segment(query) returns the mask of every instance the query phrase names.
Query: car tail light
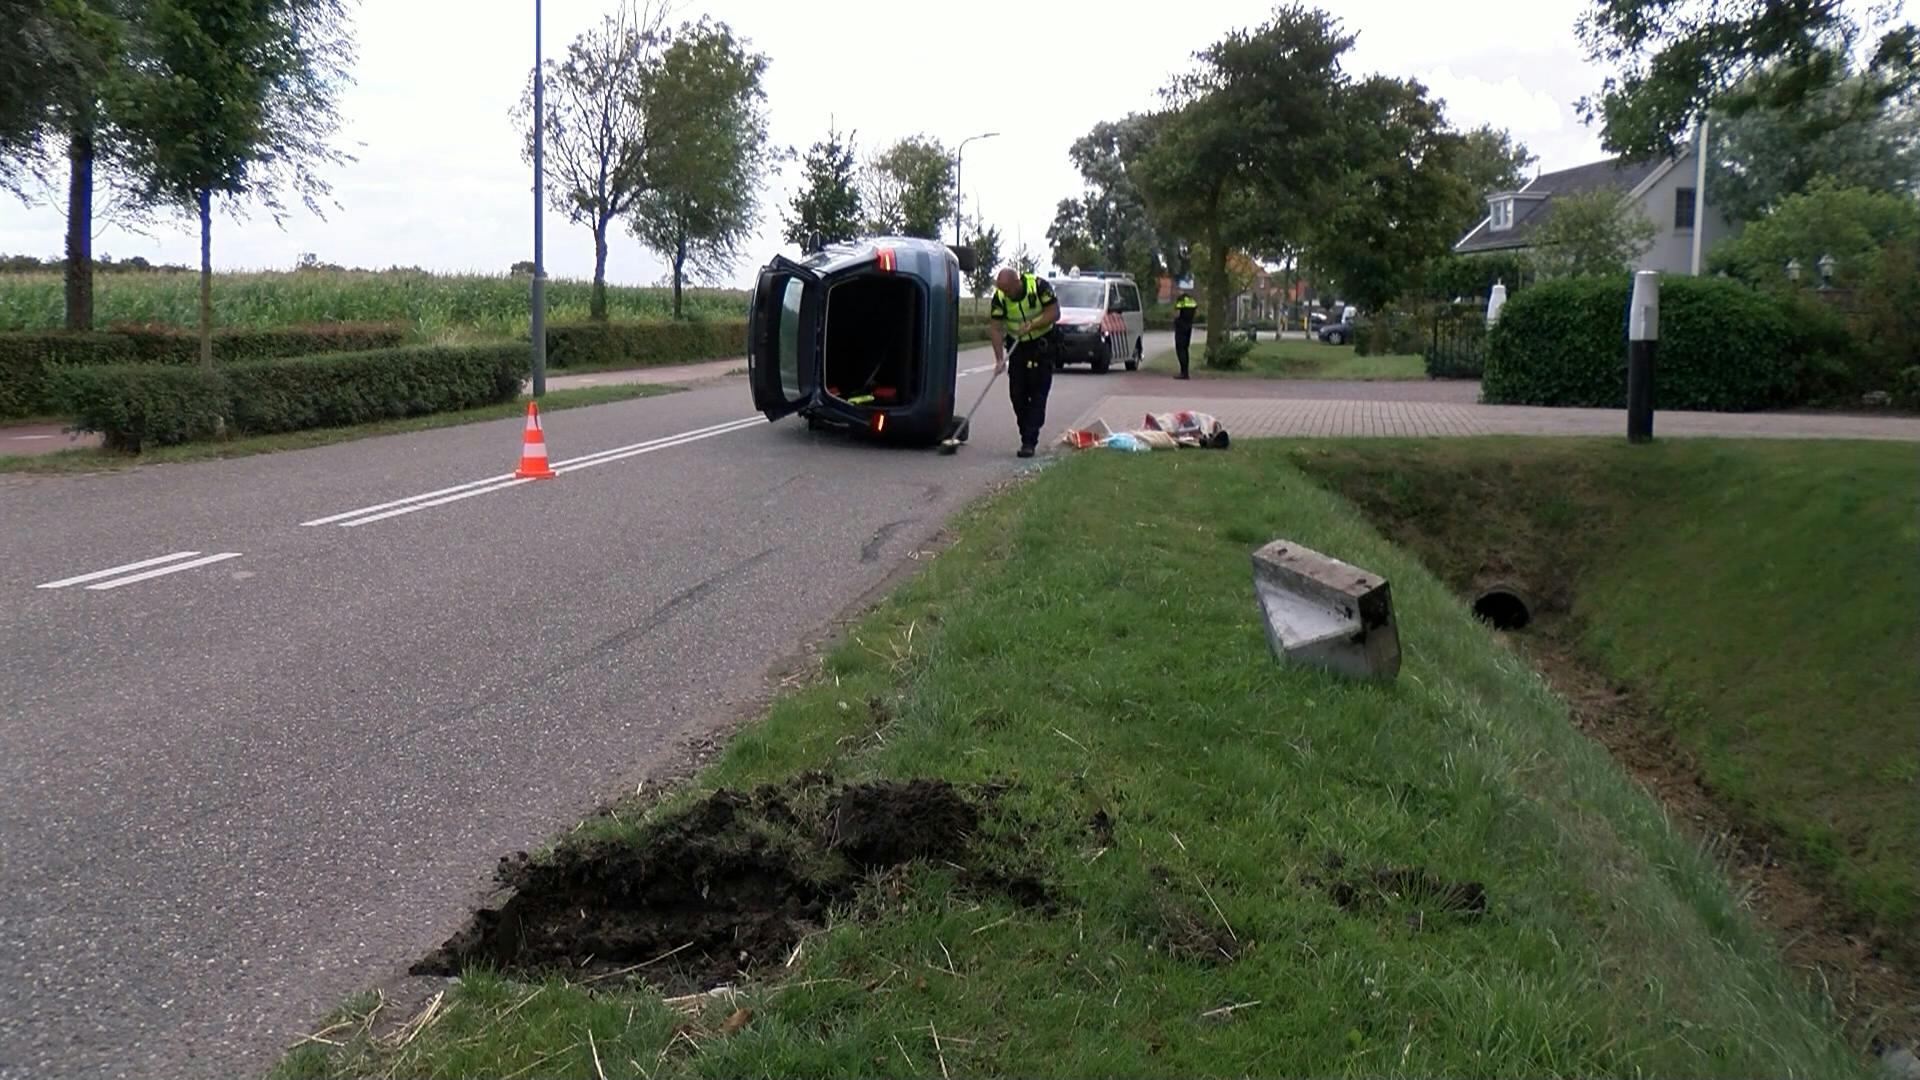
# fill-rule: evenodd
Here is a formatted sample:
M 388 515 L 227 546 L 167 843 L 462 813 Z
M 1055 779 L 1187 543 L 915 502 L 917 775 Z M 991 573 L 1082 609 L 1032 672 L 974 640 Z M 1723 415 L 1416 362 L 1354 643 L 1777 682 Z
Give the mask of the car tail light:
M 879 412 L 875 412 L 872 416 L 871 427 L 876 434 L 883 433 L 886 420 L 886 414 Z
M 884 272 L 894 272 L 896 268 L 896 257 L 893 248 L 880 248 L 877 255 L 878 267 Z

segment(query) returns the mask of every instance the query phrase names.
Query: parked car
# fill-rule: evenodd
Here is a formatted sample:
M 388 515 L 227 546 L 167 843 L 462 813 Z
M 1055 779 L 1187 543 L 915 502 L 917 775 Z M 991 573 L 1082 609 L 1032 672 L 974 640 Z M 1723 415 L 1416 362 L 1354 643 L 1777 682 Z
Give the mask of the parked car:
M 927 444 L 946 438 L 954 413 L 961 273 L 972 265 L 971 253 L 919 238 L 877 237 L 825 246 L 797 262 L 778 256 L 761 270 L 750 298 L 748 367 L 754 405 L 772 421 L 799 412 L 812 427 L 842 429 L 887 440 Z
M 1317 334 L 1318 338 L 1321 342 L 1336 345 L 1344 344 L 1353 340 L 1354 329 L 1353 324 L 1343 319 L 1339 321 L 1326 323 L 1321 326 Z
M 1114 362 L 1123 363 L 1127 370 L 1137 370 L 1142 360 L 1144 313 L 1139 289 L 1129 274 L 1082 270 L 1076 268 L 1050 281 L 1060 305 L 1059 325 L 1061 345 L 1055 368 L 1071 363 L 1088 363 L 1095 373 L 1106 373 Z

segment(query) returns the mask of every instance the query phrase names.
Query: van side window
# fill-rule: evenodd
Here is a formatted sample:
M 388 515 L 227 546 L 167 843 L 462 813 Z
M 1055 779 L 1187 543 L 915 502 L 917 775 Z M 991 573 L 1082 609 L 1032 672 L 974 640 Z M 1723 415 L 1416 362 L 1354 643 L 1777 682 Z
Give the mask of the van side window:
M 1132 285 L 1119 285 L 1119 289 L 1123 311 L 1132 312 L 1141 310 L 1139 294 L 1137 288 Z

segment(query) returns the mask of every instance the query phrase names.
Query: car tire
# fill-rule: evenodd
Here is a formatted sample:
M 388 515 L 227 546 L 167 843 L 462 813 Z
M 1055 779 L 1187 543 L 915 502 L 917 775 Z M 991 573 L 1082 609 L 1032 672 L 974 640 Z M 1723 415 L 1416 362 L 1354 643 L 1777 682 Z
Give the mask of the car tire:
M 1092 361 L 1092 371 L 1096 374 L 1106 374 L 1110 370 L 1111 362 L 1111 357 L 1101 357 Z
M 1125 365 L 1127 371 L 1138 371 L 1143 359 L 1143 344 L 1136 337 L 1132 356 Z
M 1327 335 L 1323 340 L 1329 344 L 1337 346 L 1344 344 L 1344 335 L 1337 331 Z

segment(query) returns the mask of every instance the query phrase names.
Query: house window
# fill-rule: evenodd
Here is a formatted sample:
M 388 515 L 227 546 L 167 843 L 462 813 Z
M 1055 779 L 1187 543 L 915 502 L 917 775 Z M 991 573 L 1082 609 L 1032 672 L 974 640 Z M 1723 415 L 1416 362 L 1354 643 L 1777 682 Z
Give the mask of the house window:
M 1513 205 L 1511 199 L 1503 199 L 1492 202 L 1490 228 L 1494 231 L 1502 231 L 1511 228 L 1513 221 Z
M 1695 223 L 1695 189 L 1689 187 L 1677 188 L 1674 215 L 1674 229 L 1679 230 L 1691 230 Z

